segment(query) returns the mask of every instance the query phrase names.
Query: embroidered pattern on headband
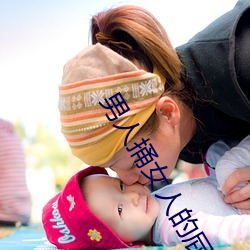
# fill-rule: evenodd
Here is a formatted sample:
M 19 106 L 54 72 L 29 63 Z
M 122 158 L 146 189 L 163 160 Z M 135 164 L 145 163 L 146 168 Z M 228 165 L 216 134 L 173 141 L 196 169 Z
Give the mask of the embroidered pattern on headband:
M 94 79 L 76 83 L 64 85 L 60 85 L 59 90 L 60 94 L 59 103 L 59 109 L 61 113 L 62 131 L 65 134 L 74 134 L 80 132 L 90 132 L 102 127 L 104 127 L 110 123 L 107 120 L 105 114 L 109 113 L 99 105 L 100 101 L 104 106 L 106 101 L 116 93 L 120 92 L 123 97 L 126 101 L 130 109 L 123 117 L 123 119 L 137 113 L 151 105 L 157 100 L 164 90 L 164 85 L 162 84 L 159 76 L 142 70 L 132 72 L 128 72 L 106 77 Z
M 96 83 L 86 84 L 88 81 L 82 83 L 82 85 L 76 87 L 68 85 L 61 85 L 60 90 L 59 109 L 62 114 L 67 114 L 74 113 L 77 111 L 85 111 L 95 109 L 96 105 L 98 109 L 99 102 L 104 103 L 104 98 L 108 99 L 109 98 L 116 93 L 120 92 L 123 96 L 127 103 L 134 102 L 141 100 L 147 99 L 158 94 L 163 92 L 164 86 L 157 75 L 150 73 L 145 73 L 145 71 L 138 71 L 144 74 L 137 76 L 128 76 L 121 79 L 112 79 L 112 80 L 99 83 L 97 78 Z M 67 86 L 69 88 L 64 88 Z
M 76 203 L 75 204 L 74 198 L 71 194 L 66 197 L 69 202 L 70 205 L 69 210 L 70 211 L 72 211 Z
M 58 208 L 58 201 L 55 201 L 52 205 L 53 210 L 52 213 L 53 218 L 49 220 L 52 222 L 56 222 L 56 225 L 51 226 L 55 229 L 59 229 L 59 232 L 64 235 L 60 237 L 58 239 L 58 243 L 63 244 L 67 244 L 72 242 L 76 240 L 76 237 L 70 233 L 70 231 L 68 227 L 65 223 L 61 216 L 60 212 Z
M 95 229 L 91 230 L 93 229 L 89 229 L 89 231 L 87 235 L 89 236 L 92 241 L 94 240 L 98 242 L 100 242 L 100 241 L 102 238 L 101 233 L 99 232 Z

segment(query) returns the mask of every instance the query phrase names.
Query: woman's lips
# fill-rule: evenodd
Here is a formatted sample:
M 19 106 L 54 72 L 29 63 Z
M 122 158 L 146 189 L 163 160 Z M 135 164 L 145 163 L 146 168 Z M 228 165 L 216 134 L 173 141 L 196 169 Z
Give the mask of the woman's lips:
M 146 186 L 150 185 L 151 181 L 149 181 L 145 183 L 142 185 Z

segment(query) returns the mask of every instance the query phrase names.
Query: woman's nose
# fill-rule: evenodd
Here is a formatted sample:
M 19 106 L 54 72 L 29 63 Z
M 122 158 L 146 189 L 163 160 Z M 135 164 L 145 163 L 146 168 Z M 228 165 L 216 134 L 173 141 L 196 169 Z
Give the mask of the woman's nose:
M 131 185 L 137 182 L 138 181 L 140 176 L 136 173 L 132 173 L 127 170 L 125 170 L 113 167 L 112 169 L 114 170 L 122 181 L 124 183 L 127 185 Z

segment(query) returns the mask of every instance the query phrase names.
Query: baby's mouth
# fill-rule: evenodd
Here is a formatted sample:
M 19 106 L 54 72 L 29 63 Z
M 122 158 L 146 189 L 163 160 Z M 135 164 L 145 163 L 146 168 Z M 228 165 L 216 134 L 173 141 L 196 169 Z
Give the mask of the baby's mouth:
M 149 200 L 147 196 L 146 197 L 146 210 L 145 208 L 147 214 L 148 211 L 149 203 Z

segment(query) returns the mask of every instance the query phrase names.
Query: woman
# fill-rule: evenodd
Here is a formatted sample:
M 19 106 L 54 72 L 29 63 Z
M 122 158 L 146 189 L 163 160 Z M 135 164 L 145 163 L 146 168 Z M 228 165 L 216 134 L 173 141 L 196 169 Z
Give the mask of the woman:
M 0 174 L 0 225 L 5 225 L 12 226 L 16 225 L 27 224 L 30 222 L 32 202 L 31 204 L 31 195 L 28 188 L 26 180 L 26 167 L 25 154 L 22 146 L 22 142 L 16 133 L 15 129 L 12 123 L 1 118 L 0 119 Z
M 62 130 L 71 147 L 74 154 L 88 164 L 112 168 L 120 177 L 127 185 L 137 182 L 147 185 L 151 182 L 145 175 L 150 176 L 150 170 L 156 169 L 156 161 L 159 167 L 165 167 L 163 171 L 166 178 L 170 175 L 179 157 L 184 160 L 195 163 L 202 163 L 204 155 L 210 145 L 220 139 L 235 139 L 240 140 L 250 133 L 250 125 L 249 80 L 250 50 L 249 46 L 250 34 L 250 0 L 238 2 L 234 9 L 217 20 L 197 35 L 186 44 L 174 50 L 163 27 L 150 13 L 143 9 L 133 6 L 123 6 L 100 13 L 92 18 L 91 29 L 92 41 L 94 46 L 80 53 L 65 65 L 63 81 L 60 90 L 60 106 L 62 126 Z M 123 116 L 118 118 L 119 124 L 107 114 L 107 105 L 111 108 L 109 103 L 104 104 L 104 96 L 108 99 L 115 89 L 105 89 L 109 81 L 120 90 L 121 95 L 126 99 L 127 92 L 123 72 L 128 72 L 132 85 L 133 98 L 128 97 L 128 106 L 132 109 Z M 250 212 L 250 184 L 245 187 L 227 196 L 224 200 L 236 207 Z M 225 189 L 229 192 L 239 182 L 250 180 L 250 166 L 231 174 L 225 184 Z M 139 161 L 143 162 L 140 155 L 131 151 L 135 149 L 142 149 L 150 144 L 150 153 L 154 152 L 155 159 L 143 165 L 134 164 Z M 156 82 L 150 82 L 155 75 L 159 76 L 164 86 L 165 90 L 161 92 L 161 84 L 157 85 L 157 89 L 152 89 Z M 153 171 L 154 180 L 162 178 L 160 171 Z M 137 92 L 133 87 L 138 81 L 141 85 Z M 130 127 L 134 125 L 133 129 L 125 132 L 121 127 Z M 106 117 L 106 122 L 98 120 L 101 115 Z M 99 101 L 103 104 L 96 108 Z M 133 79 L 131 72 L 136 73 Z M 142 83 L 140 77 L 145 77 Z M 154 74 L 148 76 L 149 71 Z M 82 95 L 80 91 L 87 91 Z

